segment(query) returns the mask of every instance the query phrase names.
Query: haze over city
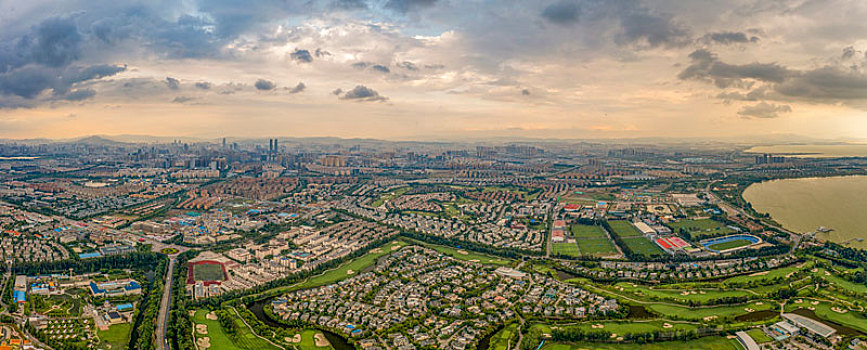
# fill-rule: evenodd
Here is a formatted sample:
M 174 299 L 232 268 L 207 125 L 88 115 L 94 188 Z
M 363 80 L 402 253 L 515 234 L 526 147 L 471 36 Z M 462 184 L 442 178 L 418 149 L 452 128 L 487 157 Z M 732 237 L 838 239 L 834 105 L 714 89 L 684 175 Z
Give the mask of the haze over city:
M 867 5 L 862 1 L 614 1 L 580 0 L 528 1 L 365 0 L 236 2 L 232 1 L 6 1 L 0 2 L 0 138 L 70 138 L 98 134 L 214 137 L 225 136 L 335 136 L 409 140 L 487 137 L 575 138 L 720 137 L 791 135 L 823 139 L 861 141 L 867 133 L 866 25 Z

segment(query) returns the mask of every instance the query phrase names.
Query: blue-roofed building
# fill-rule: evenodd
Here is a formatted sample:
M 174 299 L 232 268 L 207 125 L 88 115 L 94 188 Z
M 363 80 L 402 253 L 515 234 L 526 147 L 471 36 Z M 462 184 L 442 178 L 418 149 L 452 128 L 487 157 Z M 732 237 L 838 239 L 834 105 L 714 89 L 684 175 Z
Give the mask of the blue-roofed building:
M 91 253 L 85 253 L 79 254 L 79 258 L 82 259 L 96 258 L 101 256 L 101 254 L 97 252 L 93 252 Z
M 26 301 L 26 292 L 22 291 L 13 291 L 13 297 L 15 302 L 18 303 L 25 303 Z
M 117 281 L 103 282 L 97 283 L 92 281 L 88 284 L 92 295 L 97 296 L 128 295 L 131 294 L 141 294 L 141 286 L 136 280 L 119 280 Z
M 120 312 L 129 311 L 133 310 L 134 309 L 134 305 L 131 303 L 123 303 L 125 304 L 120 304 L 116 306 L 116 310 Z

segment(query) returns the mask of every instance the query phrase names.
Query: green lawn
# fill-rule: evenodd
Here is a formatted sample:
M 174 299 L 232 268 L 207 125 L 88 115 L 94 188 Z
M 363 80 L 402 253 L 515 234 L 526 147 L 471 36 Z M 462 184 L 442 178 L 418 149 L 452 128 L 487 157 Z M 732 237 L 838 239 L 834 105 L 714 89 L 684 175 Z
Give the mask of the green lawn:
M 642 236 L 641 232 L 636 229 L 631 223 L 625 220 L 614 220 L 608 222 L 609 225 L 614 232 L 613 233 L 617 235 L 621 238 L 636 237 L 640 237 Z
M 693 308 L 660 304 L 652 304 L 644 305 L 650 310 L 656 312 L 666 317 L 676 318 L 693 321 L 703 321 L 708 316 L 708 321 L 712 321 L 711 317 L 716 316 L 717 319 L 722 319 L 728 317 L 734 317 L 749 313 L 746 309 L 748 308 L 755 311 L 770 310 L 774 304 L 770 301 L 762 301 L 760 306 L 755 302 L 751 302 L 746 304 L 734 306 L 726 306 L 699 308 Z
M 430 244 L 412 240 L 413 243 L 433 249 L 442 254 L 447 255 L 459 260 L 480 262 L 484 264 L 504 266 L 508 266 L 513 264 L 512 260 L 485 254 L 479 253 L 473 251 L 438 245 Z
M 855 329 L 867 333 L 867 317 L 863 314 L 853 311 L 848 311 L 844 306 L 831 304 L 826 302 L 820 302 L 815 305 L 812 304 L 813 300 L 803 298 L 801 303 L 795 303 L 796 299 L 791 301 L 786 306 L 786 311 L 789 312 L 796 309 L 802 308 L 806 309 L 813 308 L 816 315 L 820 318 L 838 323 Z M 838 309 L 847 310 L 844 314 L 831 309 L 836 306 Z
M 576 257 L 578 257 L 582 254 L 579 254 L 578 247 L 575 243 L 552 243 L 552 252 L 554 255 L 558 255 Z
M 104 331 L 98 331 L 97 334 L 102 343 L 109 346 L 99 348 L 108 349 L 123 349 L 129 344 L 131 325 L 127 323 L 123 324 L 118 324 L 110 326 L 108 330 Z
M 631 237 L 629 238 L 624 238 L 623 241 L 630 250 L 636 254 L 647 256 L 662 255 L 665 253 L 661 248 L 651 241 L 644 237 Z
M 770 270 L 765 273 L 764 272 L 738 276 L 729 278 L 723 282 L 728 285 L 737 284 L 743 284 L 751 282 L 761 284 L 767 284 L 772 282 L 776 279 L 789 279 L 792 274 L 804 269 L 811 269 L 813 265 L 813 261 L 809 261 L 801 265 L 795 265 L 787 267 Z
M 612 242 L 607 238 L 586 239 L 577 239 L 577 244 L 583 256 L 607 256 L 619 253 Z
M 820 269 L 815 273 L 813 275 L 826 281 L 836 286 L 849 292 L 862 295 L 867 294 L 867 285 L 854 283 L 846 280 L 842 278 L 837 275 L 836 271 L 829 271 L 824 269 Z M 828 275 L 824 274 L 827 271 L 831 274 Z
M 377 248 L 358 258 L 349 262 L 342 264 L 338 268 L 310 278 L 295 289 L 302 289 L 330 284 L 349 277 L 374 264 L 378 258 L 388 254 L 400 247 L 406 246 L 407 243 L 400 241 L 394 241 L 379 248 Z M 354 272 L 352 274 L 348 273 L 350 271 Z
M 645 334 L 654 332 L 681 331 L 695 330 L 698 326 L 693 324 L 673 321 L 668 322 L 664 321 L 633 322 L 627 321 L 622 322 L 612 321 L 593 321 L 571 326 L 562 326 L 566 329 L 576 328 L 587 332 L 597 332 L 612 333 L 620 335 L 625 334 Z M 597 326 L 602 324 L 602 329 Z M 667 329 L 666 324 L 670 325 Z M 593 328 L 594 324 L 597 328 Z
M 620 344 L 616 343 L 595 343 L 581 342 L 572 344 L 558 343 L 547 343 L 542 349 L 549 350 L 581 350 L 588 349 L 601 350 L 692 350 L 696 349 L 709 350 L 738 350 L 743 348 L 735 340 L 722 337 L 706 337 L 688 341 L 674 341 L 645 344 L 624 343 Z
M 745 296 L 749 297 L 753 294 L 740 290 L 727 290 L 700 288 L 667 289 L 663 286 L 653 288 L 626 282 L 620 282 L 615 285 L 618 289 L 623 288 L 622 293 L 628 293 L 635 296 L 650 298 L 657 300 L 667 300 L 679 303 L 686 303 L 692 301 L 704 303 L 712 299 L 716 299 L 726 297 L 741 297 Z
M 751 337 L 758 343 L 763 343 L 772 341 L 773 339 L 771 338 L 767 335 L 760 329 L 756 328 L 748 330 L 745 332 Z
M 736 232 L 719 222 L 710 219 L 700 219 L 696 220 L 682 220 L 666 224 L 676 233 L 680 232 L 681 229 L 685 230 L 689 233 L 693 240 L 696 240 L 706 236 L 719 236 Z
M 747 246 L 753 243 L 749 240 L 743 239 L 738 239 L 736 240 L 728 241 L 711 245 L 707 248 L 719 251 L 724 251 L 730 249 Z
M 207 334 L 199 334 L 194 325 L 194 332 L 197 339 L 204 337 L 209 337 L 211 346 L 208 350 L 256 350 L 260 349 L 277 350 L 277 348 L 266 341 L 255 336 L 243 323 L 240 319 L 235 318 L 235 321 L 238 326 L 237 329 L 241 330 L 234 340 L 226 334 L 220 324 L 218 320 L 208 320 L 206 317 L 208 310 L 201 309 L 196 311 L 193 320 L 195 324 L 202 324 L 207 325 Z
M 576 239 L 583 238 L 607 238 L 607 236 L 603 230 L 600 226 L 575 224 L 576 225 L 571 225 L 570 230 L 572 234 Z
M 491 337 L 490 341 L 490 345 L 488 349 L 493 350 L 505 350 L 509 348 L 509 343 L 513 349 L 517 339 L 514 339 L 517 331 L 517 323 L 512 323 Z

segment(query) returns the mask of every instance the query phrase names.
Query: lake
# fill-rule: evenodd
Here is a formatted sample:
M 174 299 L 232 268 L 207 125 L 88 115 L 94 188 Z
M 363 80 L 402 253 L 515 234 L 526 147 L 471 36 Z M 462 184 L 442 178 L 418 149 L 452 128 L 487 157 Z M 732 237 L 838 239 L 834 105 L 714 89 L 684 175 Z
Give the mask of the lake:
M 834 230 L 830 232 L 817 234 L 817 238 L 861 248 L 867 248 L 867 185 L 867 176 L 843 176 L 841 177 L 809 178 L 774 180 L 751 185 L 743 193 L 744 199 L 751 203 L 754 209 L 761 213 L 769 213 L 773 219 L 788 229 L 797 232 L 812 232 L 821 226 Z
M 762 154 L 766 153 L 778 155 L 783 155 L 802 158 L 827 158 L 850 157 L 867 157 L 867 144 L 792 144 L 790 145 L 782 145 L 756 146 L 746 150 L 744 152 L 749 153 Z

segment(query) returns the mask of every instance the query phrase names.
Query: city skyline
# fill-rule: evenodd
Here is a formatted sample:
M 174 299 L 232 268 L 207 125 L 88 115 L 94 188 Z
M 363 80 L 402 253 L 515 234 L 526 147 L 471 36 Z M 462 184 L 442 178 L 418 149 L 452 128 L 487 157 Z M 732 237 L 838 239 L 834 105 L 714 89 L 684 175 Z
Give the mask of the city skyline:
M 561 0 L 536 2 L 498 2 L 430 0 L 339 0 L 318 2 L 268 1 L 241 5 L 217 1 L 146 3 L 6 1 L 0 7 L 0 138 L 71 138 L 97 134 L 129 134 L 200 137 L 282 135 L 297 137 L 329 136 L 399 140 L 488 137 L 577 138 L 707 137 L 722 138 L 749 135 L 798 135 L 821 139 L 862 140 L 867 131 L 867 76 L 863 20 L 867 6 L 855 1 L 706 2 Z

